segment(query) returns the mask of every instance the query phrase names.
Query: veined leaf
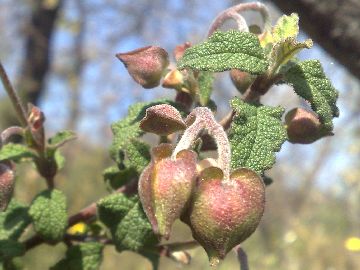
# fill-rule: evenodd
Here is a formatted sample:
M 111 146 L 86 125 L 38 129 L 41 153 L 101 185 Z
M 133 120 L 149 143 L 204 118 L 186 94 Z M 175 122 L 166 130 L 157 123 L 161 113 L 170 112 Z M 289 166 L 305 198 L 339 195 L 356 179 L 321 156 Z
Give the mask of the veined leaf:
M 212 73 L 204 71 L 205 72 L 200 72 L 198 80 L 199 84 L 199 93 L 198 91 L 199 97 L 199 102 L 201 106 L 207 106 L 210 100 L 211 94 L 212 94 L 214 77 Z
M 261 74 L 267 69 L 268 63 L 266 59 L 262 48 L 256 35 L 248 32 L 241 32 L 234 30 L 230 30 L 226 32 L 217 31 L 206 41 L 200 44 L 191 47 L 186 50 L 182 58 L 178 62 L 178 69 L 190 68 L 196 70 L 218 72 L 233 69 L 237 69 L 254 74 Z
M 311 39 L 307 39 L 306 41 L 302 42 L 297 42 L 294 37 L 290 37 L 280 41 L 273 46 L 270 56 L 271 62 L 271 67 L 275 73 L 280 66 L 285 64 L 294 57 L 297 53 L 303 49 L 307 48 L 307 49 L 311 48 L 313 44 Z
M 88 242 L 86 243 L 81 243 L 78 245 L 72 246 L 67 250 L 65 258 L 61 260 L 54 266 L 49 269 L 53 270 L 61 270 L 65 269 L 70 270 L 98 270 L 102 261 L 102 255 L 103 245 L 99 243 L 93 242 Z
M 333 126 L 332 119 L 339 116 L 339 110 L 336 104 L 338 96 L 338 92 L 332 85 L 330 81 L 326 76 L 319 61 L 315 60 L 308 60 L 294 65 L 289 69 L 285 75 L 285 81 L 289 83 L 293 86 L 295 92 L 301 97 L 310 102 L 312 108 L 318 115 L 320 120 L 323 125 L 323 132 L 325 136 L 332 132 Z
M 129 142 L 125 147 L 125 151 L 127 155 L 127 160 L 125 164 L 127 168 L 134 167 L 139 174 L 140 174 L 150 161 L 151 158 L 150 153 L 150 146 L 146 143 L 139 140 L 133 139 L 129 141 Z
M 35 230 L 38 233 L 45 239 L 51 242 L 56 242 L 62 239 L 66 229 L 67 225 L 66 200 L 66 196 L 60 191 L 55 189 L 53 190 L 47 190 L 40 193 L 34 200 L 31 205 L 29 210 L 29 214 L 32 218 Z
M 287 137 L 286 130 L 281 121 L 282 114 L 284 113 L 284 109 L 280 107 L 259 106 L 246 103 L 237 98 L 236 98 L 231 101 L 231 105 L 235 112 L 229 136 L 232 153 L 231 165 L 233 169 L 242 167 L 249 168 L 260 174 L 262 174 L 264 170 L 271 168 L 275 161 L 275 152 L 278 152 L 285 141 Z
M 97 204 L 99 217 L 102 222 L 109 228 L 111 233 L 117 250 L 121 251 L 127 249 L 137 251 L 141 250 L 145 246 L 157 244 L 157 239 L 153 232 L 150 224 L 145 214 L 137 197 L 128 198 L 124 194 L 116 193 L 118 194 L 113 194 L 104 198 Z
M 282 40 L 284 40 L 288 38 L 296 38 L 299 32 L 299 25 L 298 27 L 299 22 L 299 18 L 297 14 L 293 12 L 290 16 L 284 15 L 280 17 L 273 29 L 273 33 L 272 34 L 274 43 L 276 43 Z
M 19 162 L 23 159 L 30 158 L 34 158 L 37 156 L 35 152 L 26 146 L 21 144 L 8 143 L 3 146 L 0 150 L 0 161 L 3 160 L 11 160 L 15 162 Z
M 52 137 L 48 139 L 48 144 L 49 142 L 50 147 L 57 148 L 61 146 L 67 142 L 71 140 L 72 140 L 76 139 L 76 135 L 75 132 L 69 130 L 65 130 L 57 133 Z

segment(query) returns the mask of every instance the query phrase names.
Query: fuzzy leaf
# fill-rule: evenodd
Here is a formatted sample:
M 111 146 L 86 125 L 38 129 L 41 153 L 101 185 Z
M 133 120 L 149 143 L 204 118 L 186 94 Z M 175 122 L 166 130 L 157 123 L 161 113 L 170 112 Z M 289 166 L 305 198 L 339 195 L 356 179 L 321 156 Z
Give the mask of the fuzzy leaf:
M 14 240 L 10 240 L 0 240 L 0 262 L 6 260 L 8 260 L 14 257 L 21 256 L 25 253 L 25 248 L 23 244 Z
M 131 140 L 140 136 L 145 133 L 140 129 L 139 125 L 139 121 L 145 116 L 146 109 L 152 106 L 160 104 L 169 104 L 175 107 L 179 107 L 171 101 L 165 100 L 161 100 L 148 103 L 139 103 L 135 104 L 130 107 L 128 112 L 128 116 L 121 120 L 112 124 L 111 128 L 114 135 L 113 141 L 110 149 L 110 153 L 112 157 L 116 162 L 121 163 L 122 161 L 119 155 L 119 151 L 125 147 Z
M 299 31 L 299 25 L 298 27 L 299 22 L 299 18 L 297 14 L 293 13 L 289 16 L 285 15 L 281 16 L 274 27 L 273 32 L 272 34 L 274 43 L 276 43 L 282 40 L 284 40 L 288 38 L 294 38 L 298 35 Z
M 150 156 L 150 146 L 147 144 L 139 140 L 133 139 L 125 146 L 125 151 L 127 155 L 127 162 L 125 162 L 126 167 L 134 167 L 139 174 L 140 174 L 150 161 L 151 157 Z
M 311 39 L 309 39 L 303 42 L 297 42 L 294 38 L 290 37 L 280 41 L 273 46 L 270 56 L 271 61 L 271 65 L 274 69 L 274 72 L 280 66 L 285 64 L 290 60 L 299 52 L 303 49 L 307 48 L 307 49 L 311 48 L 313 44 Z
M 210 100 L 211 94 L 212 94 L 214 77 L 211 72 L 205 72 L 207 71 L 203 72 L 200 72 L 198 80 L 199 86 L 199 102 L 201 106 L 207 106 Z
M 28 207 L 26 207 L 17 202 L 13 199 L 8 206 L 6 211 L 0 213 L 0 240 L 5 240 L 9 239 L 13 240 L 17 240 L 21 235 L 27 226 L 30 224 L 31 220 L 28 214 Z
M 71 140 L 72 140 L 76 139 L 76 135 L 75 132 L 69 130 L 65 130 L 57 133 L 52 137 L 48 139 L 48 142 L 51 147 L 57 148 L 61 146 L 67 142 Z
M 111 233 L 117 250 L 120 251 L 129 249 L 130 250 L 137 251 L 141 250 L 144 246 L 153 245 L 157 242 L 155 235 L 153 234 L 151 226 L 145 214 L 137 197 L 128 198 L 123 194 L 113 194 L 106 197 L 98 203 L 98 212 L 100 220 L 109 228 Z
M 0 150 L 0 161 L 3 160 L 11 160 L 15 162 L 20 162 L 22 159 L 27 158 L 34 158 L 36 157 L 36 153 L 32 150 L 27 147 L 27 146 L 20 144 L 8 143 L 3 146 Z
M 284 109 L 280 107 L 272 107 L 248 104 L 236 98 L 231 101 L 231 105 L 236 114 L 234 116 L 229 137 L 232 151 L 232 157 L 231 164 L 233 169 L 242 167 L 249 168 L 260 174 L 265 170 L 271 168 L 275 161 L 275 152 L 278 152 L 287 137 L 286 130 L 281 121 L 282 114 L 284 113 Z
M 66 198 L 64 194 L 60 191 L 55 189 L 56 190 L 47 190 L 42 192 L 35 198 L 30 207 L 29 213 L 33 221 L 34 227 L 36 232 L 48 241 L 52 242 L 56 242 L 62 239 L 66 229 L 67 225 Z
M 54 266 L 49 269 L 53 270 L 61 270 L 65 269 L 70 270 L 95 270 L 99 269 L 102 261 L 102 255 L 103 245 L 99 243 L 91 242 L 81 243 L 78 245 L 72 246 L 67 250 L 65 258 L 61 260 Z
M 186 50 L 182 58 L 178 62 L 178 69 L 190 68 L 196 70 L 218 72 L 233 69 L 237 69 L 254 74 L 261 74 L 267 69 L 268 63 L 266 59 L 262 48 L 256 35 L 248 32 L 241 32 L 234 30 L 230 30 L 226 32 L 215 32 L 208 40 L 200 44 L 191 47 Z
M 339 110 L 336 105 L 336 101 L 338 97 L 338 92 L 332 85 L 330 81 L 326 76 L 319 61 L 315 60 L 308 60 L 294 65 L 289 69 L 285 75 L 285 81 L 289 83 L 293 86 L 295 92 L 301 97 L 310 102 L 312 108 L 318 115 L 323 127 L 322 127 L 324 135 L 331 133 L 333 126 L 332 119 L 339 116 Z
M 120 170 L 117 166 L 113 166 L 108 168 L 103 171 L 103 175 L 104 181 L 108 183 L 113 190 L 117 189 L 136 177 L 138 177 L 138 174 L 135 168 L 131 167 Z

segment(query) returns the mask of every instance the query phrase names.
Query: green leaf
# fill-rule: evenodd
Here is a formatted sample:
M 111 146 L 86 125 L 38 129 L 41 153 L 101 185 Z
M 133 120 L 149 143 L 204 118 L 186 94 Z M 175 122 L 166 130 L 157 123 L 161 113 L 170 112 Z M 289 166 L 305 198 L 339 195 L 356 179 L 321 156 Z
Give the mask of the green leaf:
M 117 189 L 126 184 L 131 180 L 137 177 L 138 177 L 138 173 L 134 167 L 131 167 L 120 170 L 117 166 L 112 166 L 103 171 L 103 175 L 104 181 L 108 183 L 112 189 Z
M 65 161 L 65 157 L 60 153 L 59 149 L 56 149 L 55 153 L 54 151 L 54 155 L 53 157 L 56 163 L 57 169 L 58 170 L 62 169 L 64 167 Z
M 11 160 L 15 162 L 19 162 L 27 158 L 33 158 L 37 157 L 36 153 L 32 150 L 27 147 L 27 146 L 20 144 L 8 143 L 3 146 L 0 150 L 0 161 L 3 160 Z
M 49 143 L 50 147 L 57 148 L 61 146 L 67 142 L 72 140 L 76 139 L 76 135 L 75 132 L 69 130 L 65 130 L 57 133 L 52 137 L 48 139 L 48 145 Z
M 273 32 L 272 34 L 274 43 L 276 43 L 282 40 L 284 40 L 288 38 L 296 38 L 299 32 L 299 25 L 298 27 L 299 22 L 299 18 L 297 14 L 293 13 L 289 16 L 285 15 L 281 16 L 274 27 Z
M 25 229 L 31 222 L 31 220 L 28 214 L 28 207 L 26 207 L 12 199 L 6 211 L 0 213 L 0 240 L 6 240 L 10 239 L 13 240 L 17 240 L 21 235 Z
M 129 109 L 128 116 L 120 121 L 116 122 L 111 126 L 114 136 L 112 144 L 110 148 L 111 157 L 117 162 L 121 164 L 122 160 L 119 155 L 119 151 L 125 147 L 131 140 L 140 136 L 145 133 L 140 129 L 139 125 L 139 121 L 145 116 L 146 109 L 152 106 L 160 104 L 169 104 L 179 109 L 179 105 L 171 101 L 167 100 L 159 100 L 154 102 L 146 103 L 139 103 L 132 105 Z
M 113 238 L 117 251 L 127 250 L 140 251 L 144 246 L 154 245 L 157 243 L 157 239 L 153 233 L 151 226 L 145 214 L 137 197 L 128 198 L 124 194 L 116 193 L 102 199 L 97 205 L 98 209 L 99 219 L 109 228 Z
M 23 244 L 14 240 L 9 239 L 7 240 L 0 240 L 0 262 L 3 261 L 8 260 L 14 257 L 21 256 L 25 253 L 25 248 Z
M 295 92 L 301 97 L 310 102 L 312 108 L 318 115 L 320 120 L 323 125 L 323 134 L 326 135 L 332 132 L 333 126 L 332 119 L 339 116 L 339 110 L 336 104 L 338 96 L 338 92 L 332 85 L 330 81 L 325 75 L 320 62 L 316 60 L 308 60 L 294 65 L 289 69 L 285 75 L 285 81 L 289 83 L 293 86 Z
M 103 245 L 99 243 L 91 242 L 81 243 L 79 245 L 71 246 L 67 251 L 64 259 L 60 260 L 56 265 L 50 268 L 52 270 L 65 270 L 63 269 L 72 270 L 95 270 L 99 269 L 102 261 L 102 255 Z
M 36 232 L 40 235 L 46 240 L 52 242 L 56 242 L 62 239 L 66 229 L 67 225 L 66 198 L 64 194 L 59 190 L 53 189 L 55 190 L 47 190 L 42 192 L 35 198 L 30 207 L 29 213 L 33 221 L 34 227 Z
M 210 100 L 211 95 L 213 90 L 213 85 L 214 77 L 212 73 L 204 71 L 205 72 L 200 72 L 198 80 L 199 86 L 199 93 L 198 91 L 199 97 L 199 102 L 201 106 L 207 106 Z
M 127 162 L 125 162 L 126 167 L 134 167 L 139 174 L 140 174 L 143 170 L 149 163 L 151 158 L 150 153 L 150 146 L 147 144 L 139 140 L 133 139 L 125 146 L 125 150 L 127 157 Z
M 229 136 L 230 144 L 231 144 L 232 156 L 231 164 L 233 169 L 244 167 L 249 168 L 260 174 L 266 169 L 270 169 L 275 162 L 275 152 L 278 152 L 287 137 L 285 128 L 281 121 L 282 114 L 284 113 L 284 109 L 280 107 L 273 107 L 248 104 L 236 98 L 231 101 L 231 105 L 235 112 Z
M 226 32 L 216 32 L 206 41 L 200 44 L 191 47 L 186 50 L 182 58 L 178 62 L 178 69 L 190 68 L 196 70 L 218 72 L 233 69 L 237 69 L 254 74 L 259 74 L 264 73 L 268 66 L 262 47 L 261 47 L 257 36 L 248 32 L 241 32 L 234 30 L 230 30 Z
M 280 41 L 273 46 L 270 56 L 272 69 L 275 71 L 282 65 L 286 64 L 289 60 L 292 60 L 295 55 L 303 49 L 307 49 L 311 48 L 313 44 L 311 39 L 309 39 L 303 42 L 297 42 L 294 38 L 290 37 Z

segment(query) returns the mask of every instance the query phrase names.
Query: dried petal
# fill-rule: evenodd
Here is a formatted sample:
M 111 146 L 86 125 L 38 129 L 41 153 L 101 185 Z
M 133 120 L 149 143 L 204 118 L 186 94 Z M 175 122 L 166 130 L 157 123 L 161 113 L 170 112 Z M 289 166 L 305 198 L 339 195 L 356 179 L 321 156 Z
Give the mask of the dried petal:
M 140 122 L 140 127 L 143 131 L 154 133 L 158 135 L 168 135 L 170 134 L 186 128 L 186 125 L 181 116 L 178 110 L 172 106 L 167 104 L 156 105 L 151 107 L 146 110 L 146 114 L 144 118 Z
M 169 64 L 168 54 L 163 48 L 154 46 L 149 46 L 141 48 L 125 53 L 119 53 L 115 56 L 123 63 L 134 80 L 145 88 L 153 88 L 159 85 L 162 76 L 165 70 Z

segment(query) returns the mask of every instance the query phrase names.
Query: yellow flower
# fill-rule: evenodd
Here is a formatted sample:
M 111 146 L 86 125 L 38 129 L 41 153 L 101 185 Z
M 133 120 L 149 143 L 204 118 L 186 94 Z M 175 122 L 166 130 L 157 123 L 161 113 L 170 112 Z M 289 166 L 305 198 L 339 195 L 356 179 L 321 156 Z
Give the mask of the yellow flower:
M 350 237 L 346 239 L 345 243 L 345 247 L 347 250 L 355 252 L 360 251 L 360 238 L 356 237 Z
M 87 225 L 83 222 L 80 222 L 74 225 L 69 228 L 68 227 L 67 233 L 71 235 L 77 235 L 81 234 L 79 235 L 86 233 L 87 229 Z

